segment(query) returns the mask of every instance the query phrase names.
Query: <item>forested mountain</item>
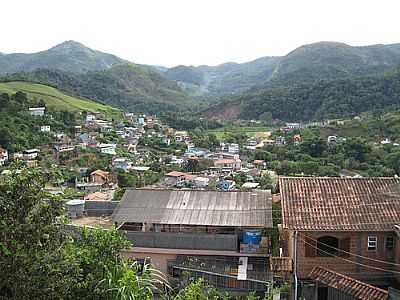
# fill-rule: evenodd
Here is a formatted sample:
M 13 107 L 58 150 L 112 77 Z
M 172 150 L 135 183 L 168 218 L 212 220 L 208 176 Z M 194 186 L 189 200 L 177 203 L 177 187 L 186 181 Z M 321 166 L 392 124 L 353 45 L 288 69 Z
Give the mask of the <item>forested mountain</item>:
M 176 82 L 168 80 L 161 76 L 156 72 L 149 68 L 129 63 L 112 66 L 108 69 L 79 74 L 57 70 L 39 69 L 32 72 L 21 72 L 5 76 L 0 80 L 5 81 L 12 81 L 19 80 L 49 84 L 69 93 L 89 98 L 127 110 L 151 113 L 159 113 L 165 111 L 176 111 L 189 110 L 195 106 L 195 102 L 183 92 Z
M 27 54 L 22 53 L 6 54 L 0 55 L 0 74 L 9 73 L 13 73 L 23 71 L 30 71 L 41 68 L 57 69 L 77 73 L 104 69 L 116 64 L 124 62 L 124 60 L 116 56 L 91 49 L 75 41 L 66 41 L 47 50 L 35 53 Z
M 360 47 L 353 47 L 342 43 L 330 42 L 321 42 L 312 44 L 301 46 L 280 59 L 280 61 L 275 70 L 273 75 L 270 79 L 270 81 L 283 83 L 310 82 L 322 79 L 330 79 L 368 75 L 380 72 L 400 64 L 400 44 L 386 45 L 376 45 Z
M 190 92 L 195 92 L 195 95 L 200 95 L 219 96 L 226 93 L 235 93 L 249 88 L 270 78 L 279 60 L 279 57 L 263 57 L 250 62 L 240 64 L 238 63 L 227 63 L 216 66 L 207 66 L 205 65 L 197 67 L 189 66 L 179 66 L 165 70 L 160 70 L 161 74 L 169 79 L 174 80 L 182 84 Z
M 302 46 L 281 57 L 265 57 L 246 63 L 239 64 L 235 63 L 228 63 L 217 66 L 209 66 L 189 67 L 181 66 L 160 72 L 167 78 L 192 85 L 189 87 L 193 90 L 193 84 L 202 90 L 202 95 L 209 95 L 216 96 L 236 94 L 258 85 L 269 86 L 307 82 L 323 79 L 335 79 L 347 77 L 362 76 L 375 74 L 400 64 L 400 44 L 384 45 L 376 45 L 360 47 L 353 47 L 342 43 L 330 42 L 321 42 Z
M 331 118 L 339 118 L 347 116 L 353 116 L 363 112 L 371 111 L 400 105 L 400 67 L 391 71 L 387 71 L 379 75 L 315 81 L 316 82 L 305 82 L 296 84 L 260 86 L 252 89 L 232 99 L 228 99 L 204 112 L 205 116 L 210 117 L 225 118 L 228 114 L 231 118 L 254 119 L 268 119 L 272 118 L 287 121 L 304 121 Z M 234 107 L 235 114 L 230 113 Z

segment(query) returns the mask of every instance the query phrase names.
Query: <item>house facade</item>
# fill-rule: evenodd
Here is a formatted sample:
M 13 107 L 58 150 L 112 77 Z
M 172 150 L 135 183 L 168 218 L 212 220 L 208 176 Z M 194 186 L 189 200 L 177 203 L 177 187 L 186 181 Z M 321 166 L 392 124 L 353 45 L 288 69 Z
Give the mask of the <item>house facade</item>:
M 0 166 L 4 165 L 8 160 L 9 159 L 8 152 L 7 150 L 0 147 Z
M 372 178 L 280 177 L 278 187 L 282 205 L 282 237 L 285 242 L 284 255 L 291 258 L 296 267 L 293 276 L 297 277 L 299 281 L 305 283 L 312 279 L 312 271 L 318 267 L 323 267 L 329 270 L 375 286 L 386 287 L 396 285 L 396 272 L 400 271 L 399 267 L 395 265 L 400 256 L 399 237 L 396 233 L 395 226 L 400 221 L 400 196 L 399 192 L 400 178 Z
M 180 187 L 184 186 L 186 179 L 187 174 L 182 172 L 174 171 L 170 172 L 165 175 L 165 183 L 169 186 Z
M 149 258 L 153 266 L 165 274 L 172 285 L 183 281 L 188 274 L 193 278 L 201 278 L 227 291 L 248 293 L 249 291 L 264 292 L 272 279 L 272 273 L 269 267 L 270 249 L 269 238 L 263 234 L 263 228 L 272 228 L 272 215 L 271 211 L 272 203 L 270 190 L 254 193 L 181 190 L 154 190 L 138 189 L 136 190 L 127 190 L 112 216 L 113 222 L 126 232 L 129 239 L 134 243 L 135 247 L 123 252 L 126 256 L 138 259 Z
M 44 107 L 31 107 L 33 108 L 29 108 L 29 113 L 33 116 L 44 116 L 46 108 Z
M 37 158 L 39 153 L 39 150 L 37 149 L 29 149 L 24 151 L 23 152 L 23 159 L 26 160 L 33 160 Z
M 99 184 L 103 184 L 102 185 L 110 182 L 110 173 L 102 170 L 95 170 L 97 171 L 93 171 L 90 175 L 90 182 Z

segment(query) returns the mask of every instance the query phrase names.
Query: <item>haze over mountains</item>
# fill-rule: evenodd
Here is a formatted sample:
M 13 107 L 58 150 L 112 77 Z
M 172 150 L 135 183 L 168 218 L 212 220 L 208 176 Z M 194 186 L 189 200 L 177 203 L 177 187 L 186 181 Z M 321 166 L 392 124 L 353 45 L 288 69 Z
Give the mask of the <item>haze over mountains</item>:
M 67 41 L 48 50 L 31 54 L 0 54 L 0 74 L 7 74 L 7 80 L 25 80 L 54 85 L 60 89 L 129 110 L 139 110 L 155 113 L 166 111 L 187 111 L 195 109 L 206 100 L 210 102 L 223 101 L 204 115 L 211 117 L 224 117 L 224 109 L 230 110 L 230 117 L 251 118 L 262 118 L 270 114 L 275 118 L 286 119 L 313 119 L 327 117 L 322 113 L 306 113 L 305 103 L 313 103 L 312 111 L 316 112 L 343 99 L 350 93 L 334 96 L 342 99 L 334 99 L 322 91 L 325 87 L 320 81 L 329 81 L 330 89 L 342 88 L 344 79 L 352 83 L 352 101 L 363 101 L 357 93 L 357 88 L 363 88 L 365 93 L 365 86 L 353 83 L 365 82 L 359 78 L 365 77 L 380 91 L 373 91 L 376 97 L 380 94 L 385 95 L 385 105 L 399 104 L 396 95 L 390 93 L 397 89 L 397 80 L 388 80 L 391 86 L 385 86 L 382 76 L 397 76 L 397 71 L 386 73 L 400 64 L 400 44 L 353 47 L 345 44 L 333 42 L 321 42 L 302 46 L 281 57 L 263 57 L 247 63 L 227 63 L 216 66 L 180 66 L 169 68 L 134 64 L 116 56 L 90 49 L 79 43 L 72 41 Z M 364 108 L 357 104 L 334 112 L 330 109 L 329 117 L 344 113 L 351 115 L 359 113 Z M 280 109 L 290 111 L 294 102 L 300 111 L 296 114 L 283 114 L 277 112 L 272 103 L 283 105 Z M 364 109 L 375 109 L 373 104 Z M 380 103 L 381 99 L 376 98 L 373 102 Z M 319 99 L 310 99 L 311 95 Z M 258 110 L 251 111 L 252 106 Z

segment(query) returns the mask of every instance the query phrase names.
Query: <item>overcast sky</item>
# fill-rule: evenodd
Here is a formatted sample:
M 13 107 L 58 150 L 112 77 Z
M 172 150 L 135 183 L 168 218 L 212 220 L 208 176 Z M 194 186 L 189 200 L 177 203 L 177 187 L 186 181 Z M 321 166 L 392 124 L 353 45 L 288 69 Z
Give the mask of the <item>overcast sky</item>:
M 171 66 L 180 64 L 193 65 L 207 64 L 213 65 L 229 61 L 244 62 L 263 56 L 284 55 L 298 46 L 319 41 L 338 41 L 353 45 L 383 44 L 400 42 L 400 0 L 394 0 L 289 0 L 140 0 L 0 0 L 0 52 L 35 52 L 43 50 L 67 40 L 76 40 L 91 48 L 114 54 L 137 63 Z

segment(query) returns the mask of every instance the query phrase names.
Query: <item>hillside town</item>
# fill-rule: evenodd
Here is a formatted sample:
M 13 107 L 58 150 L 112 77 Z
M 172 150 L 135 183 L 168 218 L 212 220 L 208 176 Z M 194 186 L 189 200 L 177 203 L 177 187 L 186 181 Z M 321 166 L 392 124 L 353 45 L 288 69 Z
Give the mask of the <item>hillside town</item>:
M 0 69 L 0 300 L 400 300 L 400 82 L 399 1 L 316 1 L 149 0 L 145 1 L 14 0 L 1 2 Z
M 285 147 L 290 144 L 294 147 L 301 147 L 303 141 L 300 129 L 311 127 L 323 127 L 335 121 L 302 126 L 298 123 L 289 123 L 272 131 L 257 132 L 240 143 L 222 141 L 213 143 L 207 148 L 196 145 L 191 132 L 172 128 L 162 122 L 154 115 L 127 113 L 118 121 L 104 119 L 100 113 L 77 114 L 71 133 L 55 131 L 48 125 L 38 126 L 38 130 L 53 137 L 54 143 L 12 153 L 6 149 L 0 148 L 1 177 L 13 173 L 9 168 L 22 163 L 29 168 L 41 168 L 50 174 L 45 189 L 55 195 L 61 195 L 71 226 L 92 228 L 99 226 L 106 229 L 114 227 L 125 234 L 135 247 L 121 251 L 126 258 L 149 263 L 165 275 L 170 285 L 177 286 L 188 277 L 200 278 L 231 295 L 261 294 L 273 291 L 282 299 L 332 299 L 395 299 L 399 292 L 395 288 L 400 286 L 400 180 L 396 177 L 367 177 L 342 169 L 339 177 L 307 176 L 300 174 L 293 176 L 283 176 L 268 168 L 270 162 L 256 158 L 251 153 L 273 146 Z M 40 123 L 47 113 L 45 107 L 31 107 L 28 112 Z M 345 138 L 329 135 L 325 144 L 343 144 Z M 386 139 L 375 144 L 382 147 L 390 142 Z

